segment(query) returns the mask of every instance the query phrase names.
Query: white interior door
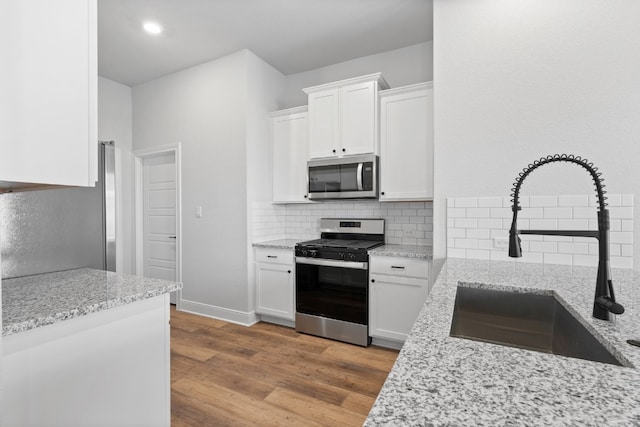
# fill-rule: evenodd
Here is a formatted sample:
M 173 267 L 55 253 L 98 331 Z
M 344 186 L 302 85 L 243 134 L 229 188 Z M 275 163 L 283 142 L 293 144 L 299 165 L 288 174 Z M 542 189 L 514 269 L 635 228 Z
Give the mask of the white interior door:
M 176 206 L 177 208 L 175 153 L 168 153 L 143 159 L 143 273 L 145 277 L 155 278 L 173 281 L 177 280 L 176 269 L 176 241 L 178 237 L 176 227 Z M 171 303 L 175 303 L 175 291 L 171 295 Z

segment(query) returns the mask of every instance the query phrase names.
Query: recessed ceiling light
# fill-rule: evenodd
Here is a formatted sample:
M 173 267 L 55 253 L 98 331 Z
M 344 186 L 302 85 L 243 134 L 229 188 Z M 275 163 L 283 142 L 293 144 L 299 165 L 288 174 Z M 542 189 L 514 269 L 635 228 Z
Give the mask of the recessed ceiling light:
M 143 24 L 143 28 L 149 33 L 154 35 L 159 34 L 163 31 L 162 27 L 158 24 L 154 22 L 148 21 Z

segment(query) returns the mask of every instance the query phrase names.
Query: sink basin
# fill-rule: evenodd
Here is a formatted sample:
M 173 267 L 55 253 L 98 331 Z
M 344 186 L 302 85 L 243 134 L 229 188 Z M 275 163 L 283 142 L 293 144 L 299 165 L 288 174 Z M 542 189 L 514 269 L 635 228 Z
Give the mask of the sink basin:
M 458 286 L 456 296 L 450 336 L 520 348 L 622 366 L 622 365 L 554 296 L 483 289 Z

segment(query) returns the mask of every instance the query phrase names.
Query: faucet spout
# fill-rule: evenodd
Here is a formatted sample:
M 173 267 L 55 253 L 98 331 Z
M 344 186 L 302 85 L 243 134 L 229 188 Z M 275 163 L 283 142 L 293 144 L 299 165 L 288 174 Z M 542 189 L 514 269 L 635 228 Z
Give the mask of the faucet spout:
M 522 257 L 520 234 L 565 236 L 576 237 L 590 237 L 598 239 L 599 259 L 593 310 L 593 317 L 604 320 L 610 320 L 610 313 L 621 315 L 624 311 L 624 307 L 615 301 L 612 281 L 610 277 L 609 252 L 609 212 L 606 208 L 607 204 L 605 195 L 603 180 L 595 167 L 585 159 L 578 156 L 563 154 L 557 154 L 539 159 L 528 165 L 519 175 L 513 185 L 512 194 L 512 208 L 513 216 L 509 236 L 509 256 L 516 258 Z M 587 170 L 594 182 L 598 199 L 598 230 L 517 230 L 517 212 L 522 209 L 519 204 L 519 193 L 523 181 L 531 172 L 539 167 L 552 162 L 565 162 L 577 164 Z

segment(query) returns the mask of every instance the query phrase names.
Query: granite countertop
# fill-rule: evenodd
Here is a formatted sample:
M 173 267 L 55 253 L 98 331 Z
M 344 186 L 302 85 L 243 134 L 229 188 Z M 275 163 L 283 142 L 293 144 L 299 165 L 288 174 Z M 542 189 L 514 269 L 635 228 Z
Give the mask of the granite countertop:
M 370 255 L 403 257 L 432 260 L 432 247 L 424 245 L 412 245 L 386 244 L 368 251 Z M 296 244 L 305 240 L 297 239 L 279 239 L 270 241 L 253 243 L 252 247 L 264 248 L 287 249 L 294 249 Z
M 287 249 L 294 249 L 297 243 L 306 240 L 304 239 L 279 239 L 270 241 L 253 243 L 252 247 L 264 248 Z
M 366 426 L 398 425 L 479 426 L 569 425 L 582 426 L 640 425 L 640 348 L 626 344 L 626 339 L 640 339 L 640 273 L 629 270 L 611 270 L 617 300 L 627 309 L 612 322 L 595 319 L 591 314 L 596 275 L 596 268 L 555 266 L 514 262 L 499 262 L 449 259 L 445 263 L 417 320 L 365 423 Z M 547 294 L 554 294 L 626 367 L 617 366 L 451 337 L 449 333 L 456 291 L 459 283 L 464 286 Z
M 425 259 L 432 260 L 432 246 L 420 245 L 386 244 L 368 251 L 370 255 L 383 256 L 405 257 L 410 258 Z
M 90 269 L 78 269 L 2 280 L 2 295 L 3 337 L 39 327 L 116 307 L 168 293 L 183 288 L 181 283 L 113 273 L 106 271 Z

